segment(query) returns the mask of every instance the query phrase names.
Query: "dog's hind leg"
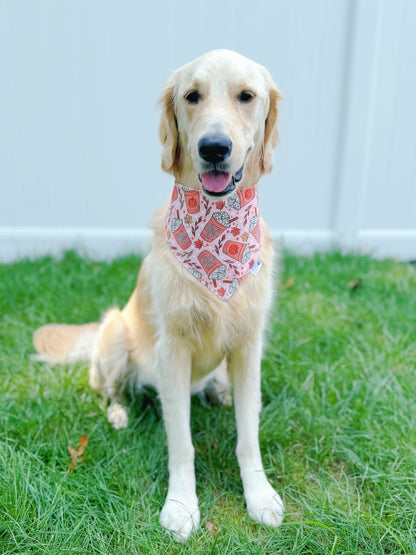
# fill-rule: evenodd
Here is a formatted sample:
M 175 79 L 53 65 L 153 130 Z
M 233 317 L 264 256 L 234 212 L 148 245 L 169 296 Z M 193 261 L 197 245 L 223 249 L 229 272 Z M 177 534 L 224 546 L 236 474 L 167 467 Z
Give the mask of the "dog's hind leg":
M 202 380 L 192 387 L 192 393 L 205 395 L 211 403 L 228 408 L 232 406 L 231 386 L 227 370 L 226 362 L 225 358 L 217 368 Z
M 128 369 L 128 330 L 127 325 L 119 309 L 115 308 L 107 312 L 101 324 L 96 342 L 93 350 L 91 366 L 89 372 L 89 383 L 91 387 L 99 392 L 111 402 L 106 413 L 108 420 L 115 429 L 126 428 L 128 423 L 127 413 L 123 403 L 123 390 L 126 385 Z

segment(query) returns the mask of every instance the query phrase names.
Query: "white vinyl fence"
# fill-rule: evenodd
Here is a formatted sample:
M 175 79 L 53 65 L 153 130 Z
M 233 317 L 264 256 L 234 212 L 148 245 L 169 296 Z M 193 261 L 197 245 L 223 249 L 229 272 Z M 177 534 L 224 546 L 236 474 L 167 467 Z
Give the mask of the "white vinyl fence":
M 276 151 L 274 172 L 261 181 L 261 210 L 275 237 L 282 237 L 285 245 L 304 253 L 335 246 L 404 260 L 416 258 L 416 0 L 225 0 L 161 0 L 147 3 L 140 0 L 0 0 L 0 262 L 75 248 L 101 259 L 129 252 L 145 252 L 149 245 L 148 223 L 154 210 L 169 196 L 174 181 L 160 170 L 160 147 L 157 137 L 158 116 L 157 99 L 172 70 L 212 48 L 234 49 L 268 67 L 285 98 L 281 106 L 280 129 L 281 144 Z

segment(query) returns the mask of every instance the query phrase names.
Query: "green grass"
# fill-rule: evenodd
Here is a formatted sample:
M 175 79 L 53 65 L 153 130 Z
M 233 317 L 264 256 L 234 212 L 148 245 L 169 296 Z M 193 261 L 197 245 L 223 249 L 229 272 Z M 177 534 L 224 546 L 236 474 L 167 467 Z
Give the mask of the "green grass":
M 192 403 L 192 426 L 196 455 L 197 484 L 201 513 L 201 529 L 184 545 L 175 544 L 160 528 L 157 521 L 167 488 L 167 455 L 164 429 L 157 397 L 138 395 L 130 407 L 130 427 L 117 432 L 108 425 L 101 399 L 88 388 L 86 366 L 52 368 L 30 361 L 32 330 L 49 321 L 80 323 L 98 319 L 107 306 L 124 304 L 134 286 L 140 261 L 131 256 L 108 263 L 94 263 L 69 252 L 59 263 L 50 258 L 0 266 L 0 552 L 10 554 L 41 553 L 49 554 L 228 553 L 339 554 L 416 553 L 416 266 L 334 253 L 307 258 L 285 255 L 281 282 L 294 277 L 294 284 L 281 292 L 273 315 L 263 365 L 263 406 L 260 436 L 264 464 L 268 477 L 285 500 L 287 511 L 283 526 L 276 531 L 252 522 L 246 514 L 235 454 L 236 432 L 233 412 L 210 406 L 196 397 Z M 68 445 L 76 446 L 83 432 L 90 438 L 84 460 L 72 474 L 67 472 L 70 461 Z M 346 284 L 360 277 L 363 283 L 354 291 Z

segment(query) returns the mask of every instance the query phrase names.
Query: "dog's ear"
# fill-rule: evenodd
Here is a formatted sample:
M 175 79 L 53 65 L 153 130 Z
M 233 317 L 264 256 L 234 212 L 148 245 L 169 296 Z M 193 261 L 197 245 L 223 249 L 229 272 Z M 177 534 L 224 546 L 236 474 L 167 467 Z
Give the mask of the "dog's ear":
M 174 100 L 175 96 L 173 83 L 169 82 L 162 93 L 159 102 L 161 109 L 161 114 L 159 128 L 159 137 L 163 146 L 162 159 L 162 169 L 170 174 L 178 167 L 179 161 L 179 137 L 177 124 L 174 109 Z
M 278 109 L 278 101 L 284 98 L 274 84 L 272 84 L 269 94 L 269 110 L 265 121 L 264 138 L 261 163 L 262 169 L 265 173 L 271 172 L 273 165 L 273 150 L 279 143 L 279 135 L 277 127 Z

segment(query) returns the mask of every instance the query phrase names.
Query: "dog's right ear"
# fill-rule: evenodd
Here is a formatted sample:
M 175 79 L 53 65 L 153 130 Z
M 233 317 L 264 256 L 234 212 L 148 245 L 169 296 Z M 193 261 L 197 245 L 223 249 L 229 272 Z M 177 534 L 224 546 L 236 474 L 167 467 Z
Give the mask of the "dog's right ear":
M 159 102 L 161 109 L 161 115 L 159 127 L 159 137 L 163 146 L 162 159 L 162 169 L 171 174 L 179 165 L 179 137 L 177 124 L 174 109 L 174 87 L 172 83 L 168 83 L 161 96 Z

